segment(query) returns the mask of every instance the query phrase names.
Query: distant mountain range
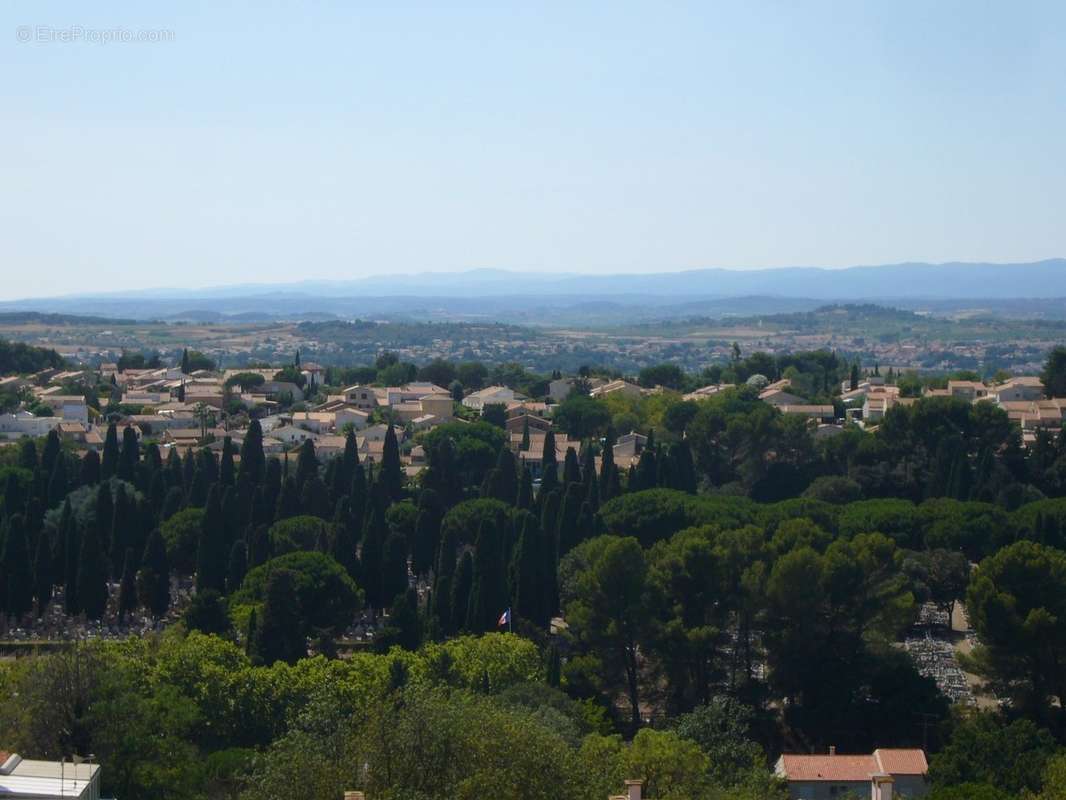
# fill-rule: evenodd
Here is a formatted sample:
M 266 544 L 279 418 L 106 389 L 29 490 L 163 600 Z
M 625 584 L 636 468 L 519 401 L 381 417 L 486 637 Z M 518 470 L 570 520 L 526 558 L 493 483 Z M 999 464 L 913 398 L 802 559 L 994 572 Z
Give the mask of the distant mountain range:
M 374 276 L 344 281 L 307 281 L 278 284 L 244 284 L 188 289 L 165 288 L 0 302 L 0 310 L 90 314 L 138 318 L 248 322 L 285 318 L 305 319 L 378 315 L 433 319 L 454 318 L 495 318 L 529 322 L 604 321 L 617 316 L 648 318 L 688 314 L 727 315 L 809 310 L 825 302 L 872 302 L 914 309 L 995 311 L 1006 303 L 1017 312 L 1062 317 L 1066 309 L 1066 258 L 1026 263 L 911 263 L 843 268 L 795 267 L 751 270 L 707 269 L 668 273 L 597 275 L 520 272 L 486 269 L 468 271 Z

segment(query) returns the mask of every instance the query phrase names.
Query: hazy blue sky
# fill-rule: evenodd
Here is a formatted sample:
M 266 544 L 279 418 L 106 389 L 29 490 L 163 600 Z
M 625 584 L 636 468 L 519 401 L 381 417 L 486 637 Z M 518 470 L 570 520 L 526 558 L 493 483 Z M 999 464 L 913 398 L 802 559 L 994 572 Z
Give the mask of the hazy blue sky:
M 717 266 L 842 265 L 910 260 L 1029 260 L 1066 254 L 1066 2 L 900 2 L 574 3 L 314 3 L 285 10 L 273 3 L 101 3 L 6 0 L 0 8 L 0 297 L 151 286 L 189 286 L 486 267 L 583 272 L 658 271 Z M 171 31 L 172 41 L 99 43 L 84 40 L 111 29 Z M 83 29 L 81 42 L 62 42 L 39 26 Z

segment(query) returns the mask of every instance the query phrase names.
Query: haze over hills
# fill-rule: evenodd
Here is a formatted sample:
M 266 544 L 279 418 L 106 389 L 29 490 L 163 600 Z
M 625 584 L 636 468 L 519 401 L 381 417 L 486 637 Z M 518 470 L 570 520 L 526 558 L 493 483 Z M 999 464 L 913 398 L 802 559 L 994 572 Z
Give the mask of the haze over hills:
M 1066 309 L 1066 259 L 1059 258 L 1027 263 L 911 263 L 843 268 L 795 267 L 747 270 L 717 268 L 663 273 L 598 275 L 523 272 L 491 269 L 374 276 L 342 281 L 311 280 L 279 284 L 243 284 L 187 289 L 167 288 L 19 300 L 0 303 L 0 309 L 203 321 L 239 317 L 245 321 L 291 317 L 305 319 L 326 316 L 399 315 L 416 318 L 493 318 L 568 323 L 572 319 L 604 322 L 621 313 L 647 319 L 688 314 L 725 315 L 809 310 L 825 302 L 871 302 L 940 311 L 975 309 L 993 312 L 1012 304 L 1016 313 L 1062 316 Z M 1036 301 L 1019 307 L 1016 301 L 1024 299 Z

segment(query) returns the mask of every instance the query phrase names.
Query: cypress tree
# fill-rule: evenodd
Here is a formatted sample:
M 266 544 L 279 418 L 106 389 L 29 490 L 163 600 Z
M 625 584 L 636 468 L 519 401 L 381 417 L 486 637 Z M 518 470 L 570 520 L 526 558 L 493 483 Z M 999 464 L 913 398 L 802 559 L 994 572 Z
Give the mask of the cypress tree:
M 180 370 L 183 375 L 190 375 L 190 364 L 188 350 L 187 348 L 183 348 L 180 364 Z
M 380 503 L 372 501 L 370 512 L 365 525 L 360 561 L 368 605 L 372 608 L 381 609 L 384 602 L 382 591 L 383 549 L 385 540 L 388 536 L 388 530 L 384 515 L 384 509 Z
M 417 517 L 412 548 L 412 571 L 419 576 L 427 574 L 431 568 L 436 547 L 438 543 L 440 524 L 439 516 L 435 511 L 422 507 Z
M 446 632 L 453 633 L 466 629 L 468 612 L 472 595 L 473 577 L 474 568 L 472 555 L 469 550 L 464 552 L 458 563 L 453 576 L 450 602 L 451 616 Z
M 159 472 L 162 468 L 162 460 L 158 445 L 152 441 L 145 449 L 142 463 L 149 473 L 153 475 Z
M 401 534 L 393 533 L 386 538 L 383 548 L 381 572 L 381 596 L 385 602 L 404 594 L 408 587 L 407 541 Z
M 523 419 L 522 437 L 520 443 L 520 451 L 525 452 L 529 450 L 530 444 L 530 435 L 529 416 L 525 415 Z
M 421 643 L 422 637 L 422 628 L 421 619 L 418 612 L 418 603 L 417 594 L 414 589 L 409 589 L 395 597 L 391 605 L 391 611 L 389 619 L 389 626 L 395 630 L 394 642 L 402 648 L 409 651 L 417 650 Z
M 387 496 L 391 502 L 400 498 L 402 494 L 404 476 L 400 460 L 398 442 L 394 428 L 390 423 L 387 429 L 383 444 L 382 456 L 378 478 L 383 483 Z
M 135 576 L 135 558 L 133 548 L 131 547 L 126 550 L 120 583 L 118 603 L 119 607 L 119 618 L 120 624 L 124 623 L 128 613 L 134 610 L 137 605 L 136 583 Z
M 361 538 L 365 524 L 366 510 L 368 499 L 368 493 L 363 466 L 357 462 L 353 468 L 353 475 L 348 496 L 348 505 L 350 517 L 350 527 L 354 538 Z
M 253 607 L 249 616 L 248 624 L 245 637 L 244 648 L 245 655 L 251 659 L 254 654 L 254 644 L 256 640 L 258 628 L 257 619 L 257 610 Z
M 243 540 L 239 539 L 234 542 L 230 551 L 226 581 L 228 593 L 233 593 L 239 589 L 247 571 L 247 546 Z
M 541 460 L 541 480 L 540 495 L 545 495 L 558 486 L 558 470 L 555 439 L 553 431 L 549 429 L 545 434 Z
M 123 435 L 120 455 L 116 467 L 117 477 L 128 482 L 133 482 L 138 472 L 139 458 L 139 443 L 133 425 L 125 425 L 123 431 Z
M 98 531 L 99 543 L 102 553 L 105 558 L 110 546 L 110 535 L 113 524 L 113 499 L 110 481 L 104 481 L 99 486 L 96 493 L 95 515 Z
M 557 645 L 553 643 L 549 649 L 548 659 L 547 680 L 548 685 L 554 688 L 559 688 L 561 681 L 561 656 Z
M 650 445 L 652 437 L 649 433 L 649 446 L 644 448 L 638 461 L 636 469 L 637 491 L 647 489 L 655 488 L 658 480 L 658 468 L 655 448 Z
M 250 569 L 256 567 L 260 566 L 271 558 L 271 544 L 269 538 L 269 530 L 268 526 L 264 524 L 255 526 L 252 531 L 251 538 L 248 544 L 248 564 Z
M 18 476 L 15 471 L 9 471 L 5 484 L 4 503 L 4 514 L 7 516 L 20 512 L 25 506 L 25 498 L 18 480 Z
M 276 511 L 274 516 L 277 521 L 300 515 L 301 510 L 299 492 L 295 478 L 287 476 L 282 483 L 281 491 L 278 497 Z
M 266 464 L 265 454 L 263 448 L 263 437 L 261 425 L 258 419 L 253 419 L 249 424 L 242 442 L 240 452 L 240 475 L 247 478 L 253 486 L 258 486 L 264 479 Z
M 46 498 L 48 507 L 54 507 L 60 504 L 66 496 L 69 489 L 69 483 L 67 475 L 66 462 L 65 458 L 59 457 L 55 461 L 51 471 L 47 489 L 47 494 Z
M 515 551 L 512 583 L 514 588 L 512 605 L 514 613 L 520 618 L 532 621 L 536 624 L 543 624 L 543 592 L 544 586 L 542 572 L 546 560 L 541 550 L 543 543 L 540 530 L 535 516 L 529 514 L 524 516 L 522 528 Z
M 345 446 L 337 472 L 337 481 L 340 487 L 343 487 L 341 491 L 348 491 L 355 474 L 356 467 L 359 463 L 357 440 L 353 430 L 348 430 L 345 437 Z
M 518 493 L 518 478 L 514 454 L 505 446 L 500 449 L 495 469 L 490 472 L 489 489 L 488 496 L 499 500 L 510 506 L 516 505 Z
M 600 506 L 600 501 L 599 482 L 594 473 L 591 481 L 586 481 L 585 486 L 585 502 L 589 504 L 590 508 L 596 513 Z
M 315 451 L 314 445 L 312 439 L 305 439 L 301 444 L 298 453 L 295 481 L 298 489 L 302 491 L 303 486 L 305 482 L 313 477 L 317 477 L 319 465 Z
M 509 595 L 506 583 L 506 568 L 502 533 L 490 520 L 484 520 L 479 530 L 473 563 L 473 580 L 467 614 L 467 629 L 476 634 L 493 630 L 500 615 L 508 606 Z
M 19 466 L 32 472 L 37 470 L 38 466 L 38 456 L 35 441 L 32 439 L 25 439 L 22 443 L 19 450 Z
M 606 502 L 614 497 L 610 494 L 611 472 L 616 469 L 613 452 L 614 431 L 613 427 L 609 427 L 605 437 L 601 455 L 601 459 L 599 479 L 599 494 L 601 502 Z
M 38 535 L 33 574 L 34 593 L 37 603 L 37 615 L 42 616 L 52 598 L 54 581 L 53 576 L 53 570 L 54 560 L 50 540 L 49 532 L 45 530 Z
M 80 485 L 89 486 L 97 485 L 101 478 L 101 464 L 99 456 L 95 450 L 88 450 L 82 458 L 80 464 L 80 468 L 79 481 Z
M 346 495 L 337 501 L 333 522 L 333 534 L 330 553 L 337 562 L 342 565 L 353 580 L 359 580 L 359 567 L 356 550 L 356 542 L 352 532 L 350 508 L 348 499 Z
M 50 475 L 55 465 L 61 454 L 61 442 L 57 431 L 53 429 L 48 432 L 41 455 L 41 467 L 46 475 Z
M 333 508 L 331 507 L 328 488 L 322 479 L 315 475 L 307 480 L 303 485 L 301 493 L 301 508 L 303 513 L 325 519 L 329 519 L 332 514 Z
M 101 463 L 101 479 L 106 480 L 114 477 L 117 473 L 120 454 L 117 433 L 117 429 L 115 423 L 109 423 L 105 438 Z
M 564 458 L 563 475 L 563 482 L 564 486 L 574 483 L 581 483 L 581 472 L 577 454 L 573 447 L 568 447 Z
M 222 593 L 225 589 L 225 580 L 227 552 L 224 526 L 218 485 L 213 485 L 209 492 L 202 519 L 197 554 L 196 588 L 198 592 L 212 590 Z
M 137 577 L 138 596 L 141 605 L 148 609 L 154 618 L 158 619 L 165 615 L 169 607 L 170 597 L 169 565 L 164 541 L 158 528 L 149 534 L 142 560 L 142 565 Z
M 34 589 L 30 557 L 23 514 L 14 513 L 7 518 L 2 557 L 0 561 L 6 590 L 4 599 L 6 612 L 18 618 L 32 610 Z
M 219 469 L 219 481 L 223 487 L 230 487 L 235 485 L 236 481 L 236 470 L 234 462 L 235 449 L 231 437 L 227 435 L 224 437 Z
M 579 519 L 584 501 L 580 484 L 570 483 L 567 487 L 561 503 L 555 530 L 560 558 L 568 552 L 582 540 L 581 532 L 579 528 Z
M 516 508 L 524 510 L 531 510 L 533 506 L 533 490 L 532 477 L 529 469 L 524 466 L 522 473 L 516 500 Z
M 174 487 L 169 488 L 164 498 L 160 514 L 160 522 L 165 521 L 181 510 L 184 503 L 184 495 L 180 487 Z
M 125 484 L 120 482 L 116 486 L 110 532 L 109 543 L 111 574 L 114 579 L 120 577 L 126 551 L 133 543 L 132 527 L 133 517 L 125 488 Z
M 75 615 L 81 612 L 81 608 L 77 594 L 77 580 L 81 547 L 81 541 L 80 532 L 72 511 L 69 499 L 64 505 L 59 534 L 63 541 L 64 558 L 62 575 L 64 588 L 64 609 L 67 615 Z
M 673 445 L 671 453 L 672 457 L 677 488 L 689 494 L 695 494 L 697 490 L 697 478 L 690 448 L 688 441 L 684 439 Z
M 94 524 L 90 524 L 82 531 L 80 552 L 78 557 L 77 586 L 76 592 L 79 612 L 84 612 L 89 619 L 101 619 L 105 612 L 108 600 L 107 567 L 101 535 L 102 525 L 98 519 Z M 106 483 L 102 488 L 106 489 Z
M 224 539 L 227 552 L 234 541 L 240 538 L 242 527 L 240 521 L 241 514 L 236 489 L 233 485 L 223 488 L 221 500 L 221 507 L 223 523 Z M 220 482 L 220 487 L 226 486 Z
M 455 632 L 452 626 L 453 621 L 452 598 L 456 565 L 457 535 L 453 528 L 442 534 L 434 570 L 433 605 L 430 609 L 436 618 L 441 632 L 447 634 Z M 465 614 L 465 597 L 463 608 Z
M 208 477 L 207 472 L 203 469 L 196 467 L 194 471 L 188 492 L 188 506 L 201 508 L 205 505 L 208 492 L 211 487 Z M 192 461 L 188 457 L 187 462 Z
M 182 485 L 186 493 L 192 495 L 196 472 L 196 462 L 195 455 L 191 450 L 187 450 L 182 461 Z M 206 499 L 206 482 L 201 497 Z M 202 507 L 202 500 L 198 507 Z
M 274 571 L 267 580 L 261 620 L 259 620 L 252 645 L 252 660 L 255 665 L 269 666 L 278 661 L 294 664 L 306 655 L 306 635 L 302 624 L 294 573 L 289 570 L 280 569 Z

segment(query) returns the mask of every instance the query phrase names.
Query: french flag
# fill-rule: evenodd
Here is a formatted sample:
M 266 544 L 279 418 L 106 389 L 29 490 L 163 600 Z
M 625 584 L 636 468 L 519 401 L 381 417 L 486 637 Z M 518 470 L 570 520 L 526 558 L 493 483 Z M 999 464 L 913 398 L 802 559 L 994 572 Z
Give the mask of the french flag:
M 511 620 L 511 609 L 507 608 L 501 615 L 497 623 L 498 627 L 509 625 Z

